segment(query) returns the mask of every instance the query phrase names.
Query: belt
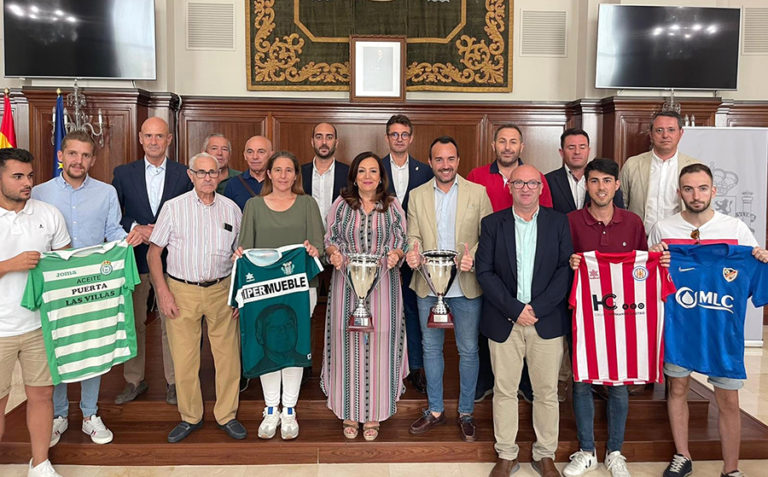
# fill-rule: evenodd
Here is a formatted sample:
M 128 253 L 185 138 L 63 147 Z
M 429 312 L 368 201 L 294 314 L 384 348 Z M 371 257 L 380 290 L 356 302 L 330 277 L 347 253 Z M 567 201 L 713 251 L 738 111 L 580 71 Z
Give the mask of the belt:
M 214 285 L 228 278 L 228 276 L 222 277 L 211 281 L 201 282 L 195 282 L 181 279 L 175 277 L 169 274 L 168 277 L 176 281 L 184 283 L 190 285 L 206 288 Z

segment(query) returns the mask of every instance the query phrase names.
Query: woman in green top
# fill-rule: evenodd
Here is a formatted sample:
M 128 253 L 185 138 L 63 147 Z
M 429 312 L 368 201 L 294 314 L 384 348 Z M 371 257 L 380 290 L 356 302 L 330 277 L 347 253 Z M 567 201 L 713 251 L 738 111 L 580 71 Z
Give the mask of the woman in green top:
M 248 200 L 245 205 L 239 238 L 238 257 L 245 248 L 273 248 L 302 243 L 311 257 L 318 257 L 324 253 L 323 237 L 324 230 L 318 206 L 312 197 L 304 194 L 300 168 L 296 157 L 290 152 L 280 151 L 273 154 L 267 162 L 267 173 L 261 194 Z M 297 438 L 299 429 L 294 408 L 298 399 L 303 369 L 299 367 L 287 367 L 260 376 L 266 406 L 263 413 L 263 419 L 258 431 L 258 437 L 266 439 L 272 438 L 280 424 L 282 439 Z M 310 317 L 316 302 L 316 277 L 310 284 Z M 281 402 L 281 385 L 282 389 L 282 412 L 277 408 Z

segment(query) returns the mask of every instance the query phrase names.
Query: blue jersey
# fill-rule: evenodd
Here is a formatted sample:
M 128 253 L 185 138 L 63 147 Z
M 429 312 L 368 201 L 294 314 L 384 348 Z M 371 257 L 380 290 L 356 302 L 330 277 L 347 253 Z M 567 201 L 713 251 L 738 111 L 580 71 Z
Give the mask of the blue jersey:
M 757 308 L 768 304 L 768 264 L 762 263 L 753 257 L 751 247 L 722 244 L 707 245 L 670 245 L 671 259 L 670 272 L 677 289 L 674 300 L 666 300 L 665 361 L 709 376 L 746 379 L 744 364 L 744 324 L 748 297 Z

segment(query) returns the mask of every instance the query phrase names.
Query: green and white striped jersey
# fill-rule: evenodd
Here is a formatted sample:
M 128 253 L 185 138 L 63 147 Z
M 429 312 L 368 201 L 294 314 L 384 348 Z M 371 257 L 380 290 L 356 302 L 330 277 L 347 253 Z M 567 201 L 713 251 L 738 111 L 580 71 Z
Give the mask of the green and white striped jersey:
M 112 366 L 125 362 L 136 355 L 136 341 L 132 295 L 134 288 L 140 281 L 132 247 L 123 240 L 77 249 L 44 253 L 36 268 L 30 271 L 21 305 L 32 310 L 40 308 L 43 334 L 50 369 L 54 385 L 63 382 L 77 382 L 106 373 Z

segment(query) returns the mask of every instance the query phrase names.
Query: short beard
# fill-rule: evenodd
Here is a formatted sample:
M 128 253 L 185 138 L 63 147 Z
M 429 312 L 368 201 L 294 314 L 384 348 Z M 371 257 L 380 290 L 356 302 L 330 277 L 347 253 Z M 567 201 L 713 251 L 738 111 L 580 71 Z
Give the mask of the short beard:
M 317 158 L 323 159 L 327 159 L 333 157 L 335 153 L 335 147 L 329 149 L 329 151 L 326 155 L 322 155 L 318 149 L 314 149 L 315 154 Z

